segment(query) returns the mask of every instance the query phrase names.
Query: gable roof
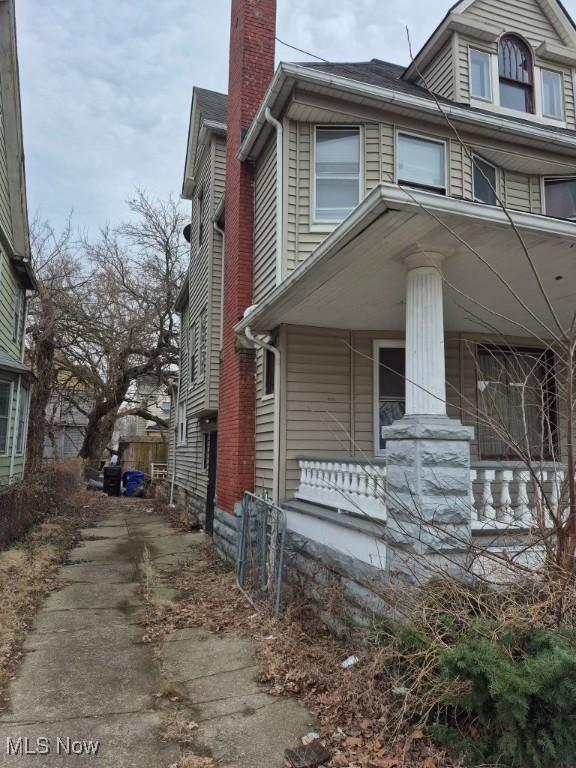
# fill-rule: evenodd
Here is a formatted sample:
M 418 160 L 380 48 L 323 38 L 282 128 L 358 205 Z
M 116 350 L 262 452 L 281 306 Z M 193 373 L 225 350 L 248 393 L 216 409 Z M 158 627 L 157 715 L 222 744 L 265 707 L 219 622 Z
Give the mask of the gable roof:
M 197 99 L 198 107 L 205 121 L 219 123 L 225 126 L 227 121 L 227 103 L 228 99 L 227 94 L 200 88 L 194 88 Z
M 227 95 L 216 91 L 194 87 L 192 98 L 183 183 L 182 190 L 182 197 L 186 199 L 190 198 L 194 184 L 194 172 L 198 147 L 200 143 L 200 137 L 203 130 L 221 133 L 225 133 L 227 129 Z
M 418 73 L 438 52 L 448 39 L 452 32 L 459 31 L 475 35 L 487 41 L 499 40 L 502 30 L 496 27 L 463 14 L 478 0 L 459 0 L 454 5 L 450 7 L 443 19 L 414 58 L 411 64 L 407 68 L 403 78 L 410 79 L 418 79 Z M 563 32 L 564 43 L 569 43 L 576 48 L 576 24 L 560 0 L 533 0 L 539 5 L 546 16 L 554 19 L 559 30 Z

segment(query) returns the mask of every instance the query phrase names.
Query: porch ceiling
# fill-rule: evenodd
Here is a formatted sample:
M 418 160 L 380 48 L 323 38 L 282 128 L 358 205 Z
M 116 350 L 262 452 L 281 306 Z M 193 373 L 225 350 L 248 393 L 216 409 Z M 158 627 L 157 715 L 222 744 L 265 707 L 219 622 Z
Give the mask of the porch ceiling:
M 268 332 L 281 324 L 307 325 L 355 330 L 403 330 L 405 323 L 404 307 L 406 276 L 404 258 L 417 249 L 443 253 L 445 326 L 447 331 L 487 332 L 492 328 L 509 335 L 545 334 L 542 327 L 510 292 L 498 275 L 510 284 L 525 303 L 549 325 L 552 321 L 525 254 L 504 212 L 500 209 L 413 190 L 403 190 L 394 185 L 380 184 L 361 204 L 269 297 L 255 308 L 235 327 L 240 333 L 247 325 L 255 332 Z M 513 213 L 512 217 L 528 248 L 538 272 L 562 322 L 568 323 L 576 309 L 576 223 L 523 213 Z

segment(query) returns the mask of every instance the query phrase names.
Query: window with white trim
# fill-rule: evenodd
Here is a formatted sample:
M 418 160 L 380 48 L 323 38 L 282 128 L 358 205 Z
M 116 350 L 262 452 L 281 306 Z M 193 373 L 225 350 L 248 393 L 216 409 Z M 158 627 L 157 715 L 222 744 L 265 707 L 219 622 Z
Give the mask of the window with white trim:
M 200 326 L 199 331 L 199 377 L 204 378 L 206 373 L 207 357 L 207 310 L 205 307 L 201 313 L 199 323 Z
M 190 326 L 189 333 L 189 379 L 191 383 L 195 383 L 197 376 L 197 338 L 196 323 L 194 323 Z
M 8 449 L 8 438 L 11 402 L 11 396 L 12 388 L 9 382 L 0 381 L 0 454 L 6 454 Z
M 177 445 L 184 445 L 186 442 L 187 433 L 186 414 L 186 403 L 179 403 L 177 411 Z
M 544 178 L 544 202 L 545 212 L 547 216 L 563 219 L 576 220 L 576 177 L 554 177 L 554 178 Z
M 340 222 L 359 204 L 361 179 L 360 142 L 360 129 L 356 127 L 333 127 L 315 127 L 314 219 L 318 222 Z
M 16 454 L 22 454 L 24 449 L 28 416 L 29 392 L 27 387 L 21 386 L 17 425 L 17 433 Z
M 473 162 L 473 182 L 474 198 L 475 202 L 493 206 L 497 205 L 497 196 L 496 192 L 497 186 L 497 172 L 496 167 L 484 160 L 478 157 L 474 157 Z
M 446 146 L 445 142 L 403 133 L 399 133 L 397 144 L 397 176 L 398 184 L 422 189 L 446 195 Z
M 542 68 L 541 73 L 542 101 L 542 114 L 546 117 L 554 119 L 562 120 L 564 116 L 563 101 L 562 74 L 559 72 Z
M 535 113 L 534 94 L 534 69 L 532 52 L 527 44 L 516 34 L 506 34 L 501 39 L 499 45 L 499 70 L 500 104 L 505 107 L 517 111 L 528 113 Z
M 492 78 L 491 74 L 492 68 L 492 62 L 491 55 L 485 51 L 469 48 L 470 64 L 470 92 L 472 97 L 486 101 L 492 102 Z
M 386 447 L 386 441 L 383 435 L 383 429 L 403 417 L 405 413 L 405 341 L 375 341 L 374 346 L 374 406 L 375 410 L 374 419 L 376 433 L 375 446 L 377 455 L 383 453 Z

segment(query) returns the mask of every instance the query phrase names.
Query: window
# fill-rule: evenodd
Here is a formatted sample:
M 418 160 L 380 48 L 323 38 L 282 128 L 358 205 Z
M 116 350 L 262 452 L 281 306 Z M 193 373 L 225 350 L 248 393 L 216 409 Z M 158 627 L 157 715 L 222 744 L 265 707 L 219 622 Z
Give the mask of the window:
M 206 372 L 207 354 L 207 310 L 203 309 L 200 316 L 199 347 L 199 373 L 200 379 L 204 377 Z
M 186 443 L 187 430 L 186 427 L 186 407 L 185 403 L 178 403 L 177 420 L 177 441 L 178 445 L 182 445 Z
M 192 384 L 196 379 L 197 369 L 196 340 L 197 336 L 196 331 L 196 322 L 190 326 L 189 333 L 189 379 Z
M 472 97 L 487 101 L 492 101 L 491 62 L 491 57 L 489 53 L 473 49 L 470 49 L 470 89 Z
M 28 389 L 25 387 L 21 387 L 18 416 L 17 429 L 17 437 L 16 452 L 19 454 L 23 453 L 23 449 L 25 444 L 25 439 L 27 424 L 29 397 Z
M 497 189 L 497 177 L 496 168 L 489 163 L 475 156 L 474 161 L 474 172 L 473 176 L 474 194 L 474 201 L 493 206 L 497 204 L 496 187 Z
M 446 148 L 444 142 L 420 138 L 415 136 L 404 134 L 399 134 L 398 145 L 397 175 L 398 183 L 435 192 L 446 194 Z
M 381 342 L 376 341 L 374 345 L 374 383 L 375 395 L 374 399 L 376 436 L 376 453 L 382 453 L 386 447 L 386 442 L 382 433 L 383 428 L 390 425 L 395 421 L 403 417 L 405 412 L 405 355 L 404 342 L 395 341 Z
M 11 402 L 11 384 L 7 382 L 0 382 L 0 454 L 6 454 L 8 449 L 8 436 Z
M 542 85 L 542 112 L 545 117 L 556 119 L 563 119 L 563 101 L 562 78 L 559 72 L 544 69 L 541 71 Z
M 526 43 L 516 35 L 506 35 L 501 38 L 499 46 L 499 62 L 500 102 L 501 106 L 526 113 L 534 113 L 533 64 L 531 51 Z
M 315 156 L 315 220 L 322 222 L 337 222 L 342 220 L 358 205 L 360 198 L 360 128 L 316 127 Z
M 576 220 L 576 177 L 560 177 L 544 179 L 544 188 L 545 210 L 546 215 L 563 219 Z
M 264 349 L 263 355 L 264 355 L 263 361 L 264 369 L 263 373 L 264 395 L 265 396 L 273 395 L 275 391 L 275 354 L 269 350 Z
M 197 238 L 198 250 L 202 245 L 204 237 L 204 191 L 200 190 L 197 196 L 197 206 L 198 228 Z
M 519 349 L 479 348 L 477 356 L 478 366 L 478 401 L 479 415 L 478 436 L 481 458 L 498 459 L 520 458 L 512 446 L 517 445 L 522 455 L 534 459 L 550 460 L 555 454 L 556 430 L 556 408 L 554 387 L 555 369 L 554 355 L 549 351 L 530 349 Z

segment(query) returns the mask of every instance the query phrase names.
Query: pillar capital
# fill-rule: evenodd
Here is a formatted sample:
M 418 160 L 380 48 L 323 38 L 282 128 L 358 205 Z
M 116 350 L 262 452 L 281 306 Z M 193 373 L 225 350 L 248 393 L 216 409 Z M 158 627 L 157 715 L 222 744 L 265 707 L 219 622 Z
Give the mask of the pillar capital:
M 404 260 L 407 270 L 410 271 L 417 268 L 430 267 L 440 269 L 444 259 L 444 254 L 437 252 L 418 249 L 419 250 L 412 251 Z

